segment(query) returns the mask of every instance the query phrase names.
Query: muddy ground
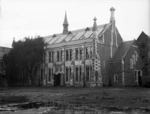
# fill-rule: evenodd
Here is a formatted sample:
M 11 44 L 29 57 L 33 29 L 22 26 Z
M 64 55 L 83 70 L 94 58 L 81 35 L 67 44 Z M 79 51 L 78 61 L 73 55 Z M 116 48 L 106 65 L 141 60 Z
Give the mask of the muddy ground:
M 26 87 L 26 88 L 19 87 L 17 88 L 0 88 L 0 113 L 8 111 L 14 111 L 20 109 L 29 109 L 36 108 L 38 109 L 42 107 L 48 107 L 53 105 L 56 107 L 61 107 L 65 108 L 69 107 L 71 110 L 71 108 L 80 107 L 88 107 L 88 109 L 100 109 L 119 110 L 121 111 L 126 110 L 130 110 L 134 109 L 139 110 L 143 110 L 149 114 L 150 112 L 150 88 L 133 87 L 123 88 L 114 88 L 110 87 L 98 88 L 84 88 L 64 87 L 33 87 Z

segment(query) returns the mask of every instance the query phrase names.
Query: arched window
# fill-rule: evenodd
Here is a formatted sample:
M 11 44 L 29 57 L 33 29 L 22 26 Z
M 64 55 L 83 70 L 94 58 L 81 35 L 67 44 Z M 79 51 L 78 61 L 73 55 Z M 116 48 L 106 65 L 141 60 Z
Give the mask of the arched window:
M 133 64 L 135 65 L 136 64 L 136 60 L 135 55 L 132 55 Z
M 130 69 L 133 69 L 133 61 L 134 60 L 130 59 Z
M 138 58 L 138 54 L 135 50 L 134 54 L 135 52 L 135 59 L 137 62 Z

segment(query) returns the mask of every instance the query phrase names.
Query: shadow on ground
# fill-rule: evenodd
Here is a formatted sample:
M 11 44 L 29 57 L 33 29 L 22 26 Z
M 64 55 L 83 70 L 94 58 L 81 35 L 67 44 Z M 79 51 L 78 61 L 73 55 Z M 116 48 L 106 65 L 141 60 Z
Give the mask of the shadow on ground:
M 16 103 L 23 103 L 28 101 L 27 97 L 25 96 L 1 96 L 0 100 L 0 104 L 4 104 L 3 105 L 5 104 Z

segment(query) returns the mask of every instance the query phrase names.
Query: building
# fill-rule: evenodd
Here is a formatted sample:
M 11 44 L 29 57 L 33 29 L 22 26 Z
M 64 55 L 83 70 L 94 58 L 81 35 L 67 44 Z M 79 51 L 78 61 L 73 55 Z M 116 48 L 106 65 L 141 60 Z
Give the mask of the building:
M 4 54 L 6 54 L 10 52 L 11 48 L 5 47 L 0 47 L 0 86 L 7 86 L 7 82 L 5 72 L 5 65 L 3 59 Z
M 142 79 L 142 85 L 148 84 L 148 82 L 150 86 L 150 36 L 147 35 L 143 32 L 142 32 L 137 39 L 137 41 L 136 41 L 139 48 L 139 55 L 142 61 L 143 65 L 142 66 L 142 71 L 143 73 L 142 76 L 143 74 Z
M 50 86 L 75 86 L 80 87 L 87 86 L 85 87 L 108 86 L 139 86 L 143 85 L 143 75 L 146 75 L 143 69 L 145 64 L 147 67 L 147 76 L 150 68 L 149 62 L 150 64 L 150 51 L 148 51 L 150 48 L 148 41 L 149 37 L 143 33 L 139 37 L 137 40 L 127 41 L 124 42 L 116 26 L 116 23 L 114 15 L 115 9 L 112 7 L 110 10 L 110 20 L 107 24 L 97 25 L 96 18 L 94 18 L 94 22 L 92 27 L 86 27 L 82 29 L 71 31 L 68 30 L 69 25 L 66 12 L 63 25 L 63 32 L 58 34 L 54 34 L 49 36 L 44 37 L 44 40 L 47 45 L 45 48 L 45 62 L 41 65 L 40 74 L 40 80 L 43 85 Z M 142 57 L 143 57 L 142 53 L 145 48 L 142 50 L 141 48 L 144 44 L 147 50 L 144 56 L 147 61 L 143 62 Z
M 139 49 L 135 39 L 131 41 L 127 41 L 122 43 L 119 47 L 115 55 L 112 60 L 111 67 L 110 76 L 111 74 L 111 81 L 113 86 L 138 86 L 136 85 L 141 86 L 142 66 L 142 62 L 139 56 Z
M 110 20 L 111 21 L 106 24 L 101 25 L 97 25 L 96 20 L 98 19 L 94 18 L 94 20 L 93 27 L 85 27 L 87 28 L 71 31 L 69 31 L 68 26 L 69 26 L 67 18 L 67 14 L 65 14 L 65 17 L 63 25 L 63 32 L 59 34 L 55 34 L 45 37 L 44 40 L 47 45 L 45 48 L 46 50 L 45 63 L 42 67 L 40 72 L 41 74 L 41 80 L 44 85 L 51 85 L 58 86 L 56 85 L 69 86 L 84 86 L 93 87 L 97 86 L 108 85 L 110 82 L 110 75 L 108 71 L 110 67 L 110 63 L 118 48 L 122 43 L 123 41 L 116 26 L 114 14 L 115 10 L 113 7 L 110 10 Z

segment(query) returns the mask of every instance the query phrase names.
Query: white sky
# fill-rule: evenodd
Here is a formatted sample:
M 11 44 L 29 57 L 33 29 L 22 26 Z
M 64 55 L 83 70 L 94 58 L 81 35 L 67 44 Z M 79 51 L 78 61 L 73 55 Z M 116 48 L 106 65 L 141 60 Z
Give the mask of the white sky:
M 4 46 L 11 47 L 13 39 L 17 40 L 22 39 L 26 36 L 38 36 L 36 35 L 45 36 L 50 35 L 56 33 L 62 33 L 62 26 L 64 18 L 65 11 L 67 11 L 67 15 L 69 24 L 69 30 L 72 30 L 84 28 L 88 26 L 93 26 L 93 19 L 96 15 L 98 25 L 108 23 L 110 19 L 110 10 L 109 10 L 112 6 L 116 9 L 115 13 L 116 25 L 124 41 L 129 40 L 136 39 L 140 34 L 143 30 L 146 34 L 150 35 L 150 1 L 148 0 L 0 0 L 0 46 Z

